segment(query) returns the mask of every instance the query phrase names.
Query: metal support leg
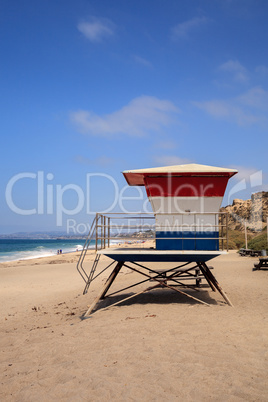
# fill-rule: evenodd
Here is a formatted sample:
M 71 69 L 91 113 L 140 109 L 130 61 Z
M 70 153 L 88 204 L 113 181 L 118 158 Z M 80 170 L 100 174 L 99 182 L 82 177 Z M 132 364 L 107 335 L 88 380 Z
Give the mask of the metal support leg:
M 100 257 L 100 256 L 101 255 L 97 254 L 93 263 L 90 274 L 89 273 L 88 281 L 87 279 L 86 285 L 84 289 L 83 294 L 86 294 L 91 283 L 97 267 Z
M 207 270 L 204 269 L 202 265 L 203 264 L 199 262 L 197 263 L 205 278 L 212 290 L 212 291 L 216 292 L 216 287 L 214 285 L 211 281 L 211 279 L 207 273 Z M 210 269 L 208 268 L 207 268 L 208 270 Z
M 200 264 L 200 268 L 202 271 L 204 275 L 204 276 L 209 278 L 209 280 L 213 285 L 219 292 L 227 303 L 229 305 L 233 307 L 233 305 L 225 293 L 220 286 L 216 279 L 207 266 L 204 262 L 201 262 Z
M 107 292 L 118 274 L 120 270 L 124 264 L 124 262 L 118 262 L 114 269 L 106 281 L 100 293 L 95 299 L 94 301 L 88 309 L 84 316 L 85 317 L 91 313 L 99 301 L 99 300 L 104 298 Z

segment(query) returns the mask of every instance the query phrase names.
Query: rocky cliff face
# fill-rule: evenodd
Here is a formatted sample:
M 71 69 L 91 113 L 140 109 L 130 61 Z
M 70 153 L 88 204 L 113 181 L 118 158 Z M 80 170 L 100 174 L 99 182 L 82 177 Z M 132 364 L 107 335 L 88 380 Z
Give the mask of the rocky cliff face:
M 233 204 L 227 206 L 220 209 L 221 212 L 228 212 L 228 227 L 233 230 L 244 230 L 245 222 L 248 229 L 254 232 L 260 231 L 267 225 L 268 207 L 268 192 L 259 192 L 252 195 L 250 200 L 246 200 L 234 199 Z

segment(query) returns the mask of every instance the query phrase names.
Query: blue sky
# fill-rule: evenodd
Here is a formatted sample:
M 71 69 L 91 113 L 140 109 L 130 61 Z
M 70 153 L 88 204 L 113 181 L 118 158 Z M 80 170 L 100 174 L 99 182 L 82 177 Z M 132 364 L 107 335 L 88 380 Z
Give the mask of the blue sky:
M 133 0 L 75 0 L 28 0 L 22 1 L 2 0 L 0 6 L 1 143 L 0 202 L 1 233 L 42 230 L 65 230 L 67 219 L 74 219 L 77 224 L 91 221 L 92 215 L 87 214 L 86 203 L 90 214 L 113 205 L 115 191 L 113 179 L 126 197 L 137 197 L 134 201 L 125 201 L 134 212 L 143 206 L 140 193 L 136 189 L 123 190 L 125 183 L 121 172 L 128 169 L 143 168 L 185 163 L 197 163 L 236 168 L 241 172 L 230 183 L 224 203 L 236 198 L 248 198 L 253 191 L 267 190 L 268 71 L 267 36 L 268 1 L 264 0 L 149 0 L 145 1 Z M 80 188 L 85 198 L 85 205 L 79 204 Z M 64 209 L 59 215 L 58 206 L 61 199 Z M 89 183 L 87 174 L 96 174 Z M 19 213 L 14 206 L 29 213 Z M 117 202 L 115 210 L 121 209 Z

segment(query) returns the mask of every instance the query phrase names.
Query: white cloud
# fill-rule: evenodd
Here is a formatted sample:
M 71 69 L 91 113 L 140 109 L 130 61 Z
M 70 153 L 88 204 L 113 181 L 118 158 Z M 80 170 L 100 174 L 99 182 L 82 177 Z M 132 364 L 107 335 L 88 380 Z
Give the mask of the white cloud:
M 240 186 L 240 190 L 250 190 L 251 194 L 257 191 L 268 191 L 268 187 L 267 180 L 268 177 L 266 172 L 255 167 L 250 166 L 246 166 L 234 165 L 229 168 L 237 169 L 238 173 L 234 176 L 234 179 L 239 182 Z
M 246 168 L 245 166 L 232 165 L 230 168 L 238 170 L 238 173 L 233 177 L 238 181 L 240 181 L 244 179 L 248 181 L 249 181 L 251 177 L 257 173 L 258 171 L 256 168 L 247 166 Z
M 155 156 L 154 159 L 154 163 L 158 164 L 160 166 L 168 166 L 184 164 L 192 163 L 194 162 L 186 158 L 182 158 L 178 156 L 174 155 L 163 155 L 161 156 Z
M 259 118 L 253 114 L 249 114 L 239 106 L 237 106 L 234 101 L 229 101 L 211 100 L 213 101 L 198 102 L 194 102 L 195 106 L 211 115 L 216 118 L 221 118 L 230 120 L 234 120 L 237 124 L 241 126 L 258 122 Z
M 227 100 L 215 100 L 200 102 L 192 102 L 195 106 L 209 114 L 215 118 L 220 118 L 228 120 L 235 121 L 238 125 L 243 126 L 249 124 L 262 124 L 267 123 L 266 113 L 268 109 L 268 92 L 260 87 L 254 87 L 248 91 L 234 98 Z
M 204 17 L 195 17 L 191 19 L 184 22 L 178 24 L 171 29 L 171 35 L 174 40 L 188 37 L 189 34 L 207 23 L 209 20 L 208 18 L 203 16 Z
M 80 22 L 77 27 L 80 32 L 88 39 L 92 42 L 100 42 L 104 39 L 113 35 L 114 35 L 114 31 L 115 27 L 113 23 L 109 20 L 105 19 L 99 19 L 94 17 L 90 17 L 92 18 L 88 21 Z
M 142 65 L 146 67 L 152 67 L 152 66 L 151 62 L 146 59 L 136 55 L 134 55 L 132 56 L 135 62 Z
M 264 77 L 267 77 L 268 75 L 268 67 L 267 67 L 263 65 L 259 65 L 261 66 L 257 66 L 255 70 L 256 72 L 257 73 Z
M 70 115 L 71 120 L 77 127 L 80 132 L 91 135 L 96 135 L 107 136 L 119 134 L 123 134 L 133 136 L 143 136 L 152 130 L 156 131 L 162 128 L 170 125 L 176 121 L 174 118 L 180 111 L 173 103 L 167 100 L 161 100 L 155 97 L 146 96 L 142 96 L 132 100 L 131 102 L 122 108 L 110 114 L 100 116 L 91 111 L 87 111 L 83 110 L 74 112 Z
M 219 66 L 219 70 L 230 73 L 232 74 L 234 81 L 243 83 L 248 81 L 249 77 L 249 75 L 248 71 L 239 61 L 235 60 L 230 60 L 226 62 Z
M 230 113 L 231 113 L 230 108 L 230 107 L 227 102 L 218 100 L 211 100 L 213 101 L 195 102 L 194 101 L 194 105 L 203 110 L 214 117 L 221 117 L 219 118 L 225 117 L 229 117 Z
M 259 86 L 255 87 L 254 87 L 248 91 L 238 97 L 237 99 L 240 103 L 245 105 L 256 109 L 268 111 L 268 91 L 266 91 L 262 88 Z

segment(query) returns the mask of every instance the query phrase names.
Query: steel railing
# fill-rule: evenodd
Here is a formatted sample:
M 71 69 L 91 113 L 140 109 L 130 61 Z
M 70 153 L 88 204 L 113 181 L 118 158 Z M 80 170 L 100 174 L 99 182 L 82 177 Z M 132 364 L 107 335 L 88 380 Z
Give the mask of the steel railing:
M 111 247 L 113 240 L 116 244 L 123 241 L 132 242 L 145 242 L 149 240 L 153 241 L 155 246 L 156 240 L 181 240 L 183 250 L 183 241 L 188 240 L 195 240 L 195 247 L 197 240 L 212 240 L 217 241 L 222 250 L 228 249 L 228 214 L 224 212 L 212 213 L 204 212 L 206 213 L 174 213 L 170 214 L 164 213 L 156 215 L 175 216 L 182 219 L 180 224 L 176 224 L 176 230 L 181 229 L 182 236 L 164 237 L 156 236 L 157 231 L 164 229 L 155 223 L 156 216 L 152 213 L 131 214 L 123 213 L 113 213 L 107 214 L 97 213 L 92 223 L 82 251 L 77 264 L 77 269 L 86 284 L 84 293 L 86 293 L 89 285 L 93 279 L 97 278 L 100 274 L 94 276 L 100 255 L 97 253 L 89 274 L 83 266 L 86 254 L 93 240 L 95 241 L 95 253 L 99 250 Z M 218 237 L 208 237 L 210 236 L 199 237 L 187 236 L 187 233 L 195 234 L 201 230 L 205 233 L 211 232 L 212 230 L 218 233 Z M 214 224 L 200 224 L 197 217 L 214 215 Z M 190 227 L 188 233 L 186 230 L 188 226 L 183 223 L 183 219 L 187 216 L 189 222 L 189 216 L 193 216 L 193 222 Z M 101 272 L 101 273 L 112 265 L 114 261 Z M 153 220 L 153 224 L 149 223 Z M 120 247 L 125 246 L 121 244 Z
M 154 213 L 140 214 L 132 214 L 122 213 L 104 214 L 96 213 L 96 219 L 95 242 L 95 251 L 106 248 L 111 246 L 112 239 L 116 242 L 123 241 L 158 240 L 210 240 L 218 240 L 222 250 L 228 250 L 228 213 L 224 212 L 211 212 L 199 213 L 191 212 L 189 213 L 171 213 L 173 214 L 162 213 L 156 214 L 159 216 L 173 216 L 182 218 L 181 223 L 175 223 L 171 228 L 169 224 L 163 227 L 156 224 L 140 223 L 136 224 L 130 223 L 124 224 L 125 219 L 129 221 L 137 220 L 142 221 L 150 219 L 156 220 Z M 167 237 L 169 238 L 156 236 L 157 231 L 164 231 L 168 229 L 170 231 L 180 231 L 183 236 Z M 187 233 L 196 234 L 198 232 L 208 233 L 213 231 L 219 233 L 218 237 L 201 236 L 195 237 L 187 235 Z M 199 223 L 197 219 L 203 216 L 214 216 L 214 224 L 208 223 Z M 194 220 L 190 225 L 182 221 L 185 216 L 189 221 L 189 216 L 193 216 Z M 148 230 L 151 230 L 151 236 L 148 236 Z M 121 221 L 121 223 L 115 223 L 115 221 Z

